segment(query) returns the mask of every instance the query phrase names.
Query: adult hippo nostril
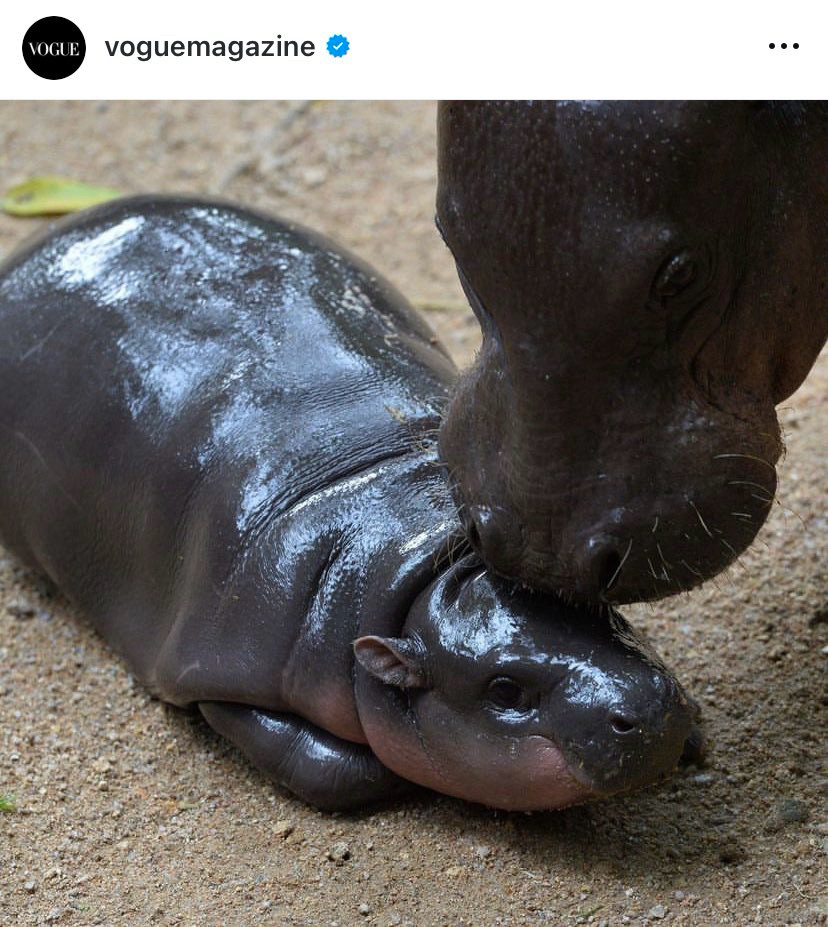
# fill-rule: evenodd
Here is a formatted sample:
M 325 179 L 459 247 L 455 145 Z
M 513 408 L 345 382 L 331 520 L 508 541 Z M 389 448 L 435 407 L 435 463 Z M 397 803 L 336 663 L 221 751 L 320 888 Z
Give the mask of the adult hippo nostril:
M 505 512 L 494 507 L 473 504 L 467 507 L 467 516 L 464 522 L 469 542 L 484 561 L 510 565 L 518 559 L 523 541 L 519 525 L 508 520 Z
M 479 530 L 476 522 L 470 514 L 468 510 L 461 509 L 461 524 L 469 543 L 476 551 L 480 551 L 481 546 Z
M 628 714 L 619 712 L 615 712 L 610 715 L 609 720 L 612 728 L 614 732 L 620 735 L 630 734 L 638 729 L 640 725 L 637 719 Z
M 615 538 L 602 534 L 598 534 L 589 538 L 574 559 L 576 586 L 577 592 L 589 599 L 596 600 L 604 597 L 616 583 L 623 567 L 624 555 L 627 545 L 621 545 Z

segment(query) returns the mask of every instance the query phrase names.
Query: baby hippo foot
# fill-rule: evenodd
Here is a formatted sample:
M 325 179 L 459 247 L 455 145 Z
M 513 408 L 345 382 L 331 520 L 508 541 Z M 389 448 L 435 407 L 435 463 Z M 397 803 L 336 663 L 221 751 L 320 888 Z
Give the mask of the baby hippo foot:
M 293 715 L 272 713 L 243 704 L 224 702 L 199 702 L 199 709 L 210 726 L 237 746 L 264 773 L 303 800 L 323 810 L 349 810 L 377 801 L 399 795 L 411 789 L 412 785 L 397 776 L 384 766 L 367 746 L 345 741 Z

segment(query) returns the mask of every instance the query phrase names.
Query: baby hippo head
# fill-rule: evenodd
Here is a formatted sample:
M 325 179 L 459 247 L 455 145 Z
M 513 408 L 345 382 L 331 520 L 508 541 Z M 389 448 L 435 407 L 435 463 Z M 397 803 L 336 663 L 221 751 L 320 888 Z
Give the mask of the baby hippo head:
M 565 605 L 554 596 L 521 591 L 483 569 L 462 561 L 435 581 L 414 603 L 400 637 L 363 636 L 354 642 L 357 665 L 356 691 L 360 718 L 371 748 L 385 765 L 405 778 L 437 791 L 499 808 L 515 810 L 553 809 L 649 784 L 673 769 L 692 730 L 693 709 L 677 681 L 617 612 L 601 615 Z

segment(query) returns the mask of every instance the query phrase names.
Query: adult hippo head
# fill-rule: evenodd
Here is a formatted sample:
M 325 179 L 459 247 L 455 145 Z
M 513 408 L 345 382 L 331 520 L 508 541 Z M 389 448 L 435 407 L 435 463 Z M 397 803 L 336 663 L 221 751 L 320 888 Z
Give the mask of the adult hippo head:
M 825 245 L 828 211 L 828 109 L 825 104 L 692 103 L 480 103 L 443 103 L 439 117 L 438 223 L 483 330 L 483 348 L 456 391 L 441 430 L 440 444 L 470 538 L 489 566 L 535 587 L 618 603 L 659 598 L 692 587 L 723 570 L 749 545 L 771 508 L 782 444 L 774 406 L 797 389 L 828 334 Z

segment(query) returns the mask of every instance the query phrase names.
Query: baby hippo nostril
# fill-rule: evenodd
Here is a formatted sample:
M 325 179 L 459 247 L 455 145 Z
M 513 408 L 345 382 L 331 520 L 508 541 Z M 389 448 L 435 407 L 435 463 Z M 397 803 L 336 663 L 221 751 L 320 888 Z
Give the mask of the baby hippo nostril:
M 618 734 L 624 735 L 635 731 L 639 729 L 639 721 L 631 715 L 619 712 L 612 712 L 609 718 L 613 730 Z

